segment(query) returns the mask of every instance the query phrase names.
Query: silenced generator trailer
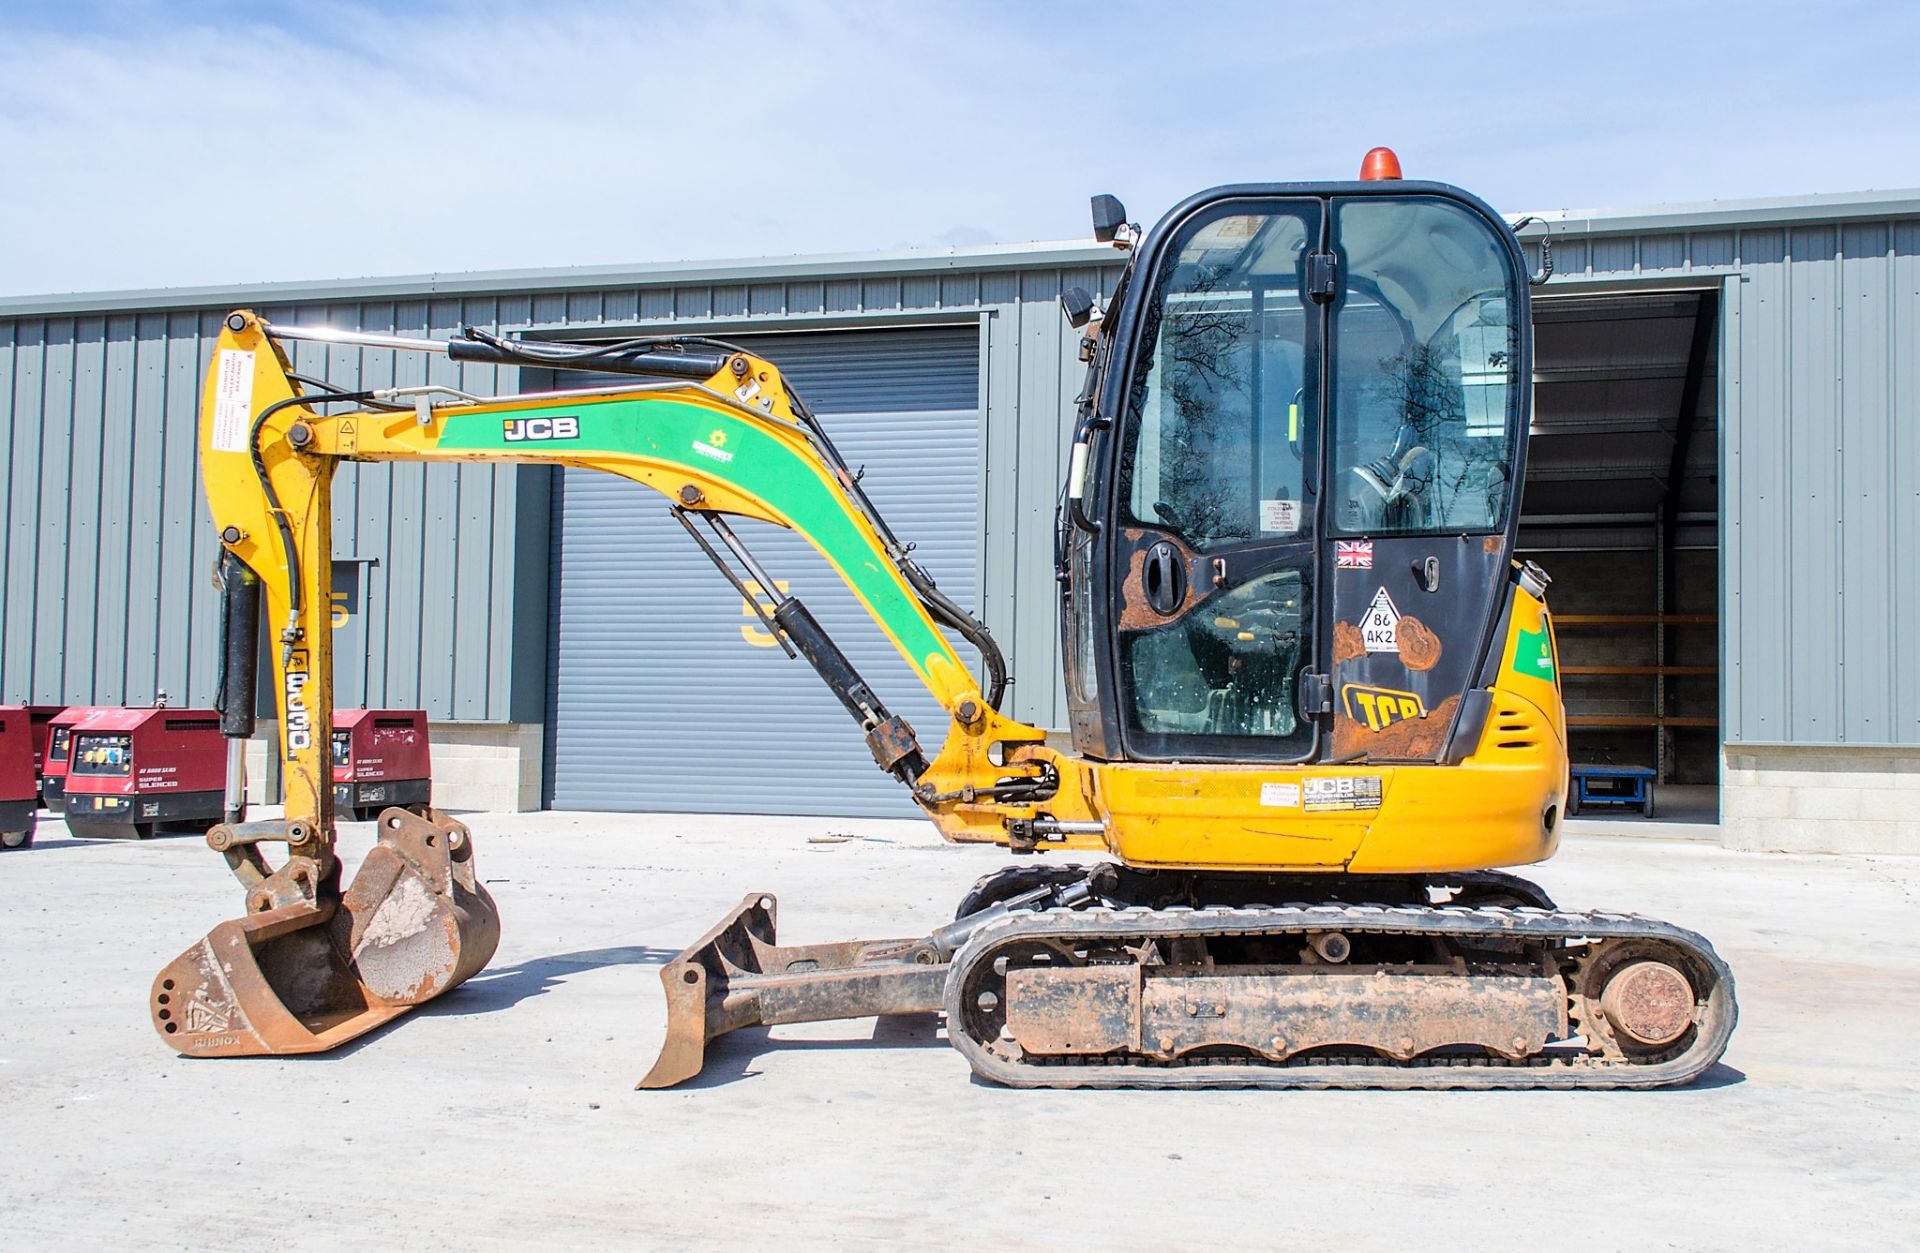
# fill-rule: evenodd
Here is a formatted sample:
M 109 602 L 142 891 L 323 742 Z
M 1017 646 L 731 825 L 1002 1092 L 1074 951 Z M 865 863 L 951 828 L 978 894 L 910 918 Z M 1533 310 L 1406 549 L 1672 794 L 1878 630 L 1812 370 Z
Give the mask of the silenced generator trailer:
M 333 717 L 332 754 L 334 802 L 337 814 L 354 821 L 366 821 L 388 806 L 429 805 L 431 801 L 431 768 L 427 719 L 423 710 L 361 710 L 336 710 Z
M 66 780 L 70 764 L 72 738 L 75 730 L 95 714 L 103 711 L 99 707 L 81 706 L 68 706 L 53 716 L 48 723 L 48 743 L 40 771 L 39 792 L 43 806 L 54 813 L 64 813 Z
M 0 849 L 28 848 L 32 846 L 37 820 L 37 809 L 32 728 L 28 709 L 22 706 L 0 706 Z
M 99 709 L 72 728 L 65 784 L 66 819 L 72 835 L 90 838 L 149 838 L 162 830 L 202 833 L 221 820 L 228 756 L 217 713 L 211 710 L 156 708 Z
M 40 800 L 40 781 L 44 772 L 46 755 L 51 735 L 53 719 L 67 708 L 62 705 L 25 705 L 30 727 L 32 768 L 34 773 L 36 801 Z

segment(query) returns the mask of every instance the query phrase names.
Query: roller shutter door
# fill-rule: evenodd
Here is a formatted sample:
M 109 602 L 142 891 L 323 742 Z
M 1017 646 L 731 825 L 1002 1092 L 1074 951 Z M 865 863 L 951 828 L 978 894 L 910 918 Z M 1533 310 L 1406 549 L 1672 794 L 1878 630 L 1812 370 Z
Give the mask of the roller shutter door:
M 875 768 L 858 728 L 806 663 L 772 645 L 739 597 L 669 515 L 664 497 L 614 476 L 569 469 L 556 491 L 553 669 L 548 730 L 550 808 L 884 816 L 918 813 L 899 784 Z M 970 327 L 733 337 L 778 364 L 820 417 L 850 465 L 868 470 L 863 485 L 896 532 L 949 595 L 968 608 L 976 605 L 980 436 L 978 331 Z M 765 524 L 735 519 L 735 529 L 767 570 L 805 602 L 893 711 L 908 718 L 931 753 L 942 740 L 947 719 L 826 563 L 799 536 Z M 559 386 L 595 385 L 607 379 L 562 374 Z

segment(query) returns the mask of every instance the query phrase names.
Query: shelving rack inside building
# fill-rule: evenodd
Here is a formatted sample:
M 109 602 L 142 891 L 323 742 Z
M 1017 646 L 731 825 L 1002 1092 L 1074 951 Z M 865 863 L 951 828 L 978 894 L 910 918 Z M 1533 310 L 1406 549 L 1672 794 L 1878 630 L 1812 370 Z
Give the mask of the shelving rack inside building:
M 1552 593 L 1573 761 L 1587 764 L 1650 767 L 1658 784 L 1715 785 L 1719 774 L 1719 585 L 1717 404 L 1718 293 L 1699 289 L 1542 294 L 1536 301 L 1535 417 L 1522 518 L 1521 548 L 1557 578 Z

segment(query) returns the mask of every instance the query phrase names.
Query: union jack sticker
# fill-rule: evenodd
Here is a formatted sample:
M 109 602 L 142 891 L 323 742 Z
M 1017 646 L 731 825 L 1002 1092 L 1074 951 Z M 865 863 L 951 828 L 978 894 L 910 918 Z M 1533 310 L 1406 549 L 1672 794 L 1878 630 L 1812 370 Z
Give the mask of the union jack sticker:
M 1369 570 L 1373 568 L 1373 542 L 1369 540 L 1362 541 L 1336 541 L 1336 569 L 1358 569 Z

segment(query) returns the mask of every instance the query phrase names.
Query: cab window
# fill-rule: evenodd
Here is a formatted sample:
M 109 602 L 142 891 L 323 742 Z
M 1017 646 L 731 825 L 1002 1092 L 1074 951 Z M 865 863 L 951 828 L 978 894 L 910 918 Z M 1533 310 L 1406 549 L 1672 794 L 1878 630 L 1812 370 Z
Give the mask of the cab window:
M 1519 304 L 1512 261 L 1483 221 L 1463 206 L 1445 201 L 1368 198 L 1336 202 L 1332 232 L 1340 279 L 1330 335 L 1332 455 L 1330 519 L 1335 530 L 1350 534 L 1453 533 L 1504 529 L 1513 491 L 1509 478 L 1521 381 L 1516 376 L 1519 331 L 1511 315 Z
M 1310 205 L 1255 211 L 1227 204 L 1181 228 L 1161 263 L 1129 398 L 1131 417 L 1123 463 L 1123 505 L 1133 521 L 1176 533 L 1198 550 L 1255 542 L 1305 541 L 1310 524 L 1306 475 L 1317 407 L 1316 310 L 1301 297 L 1302 257 L 1318 242 L 1318 209 Z

